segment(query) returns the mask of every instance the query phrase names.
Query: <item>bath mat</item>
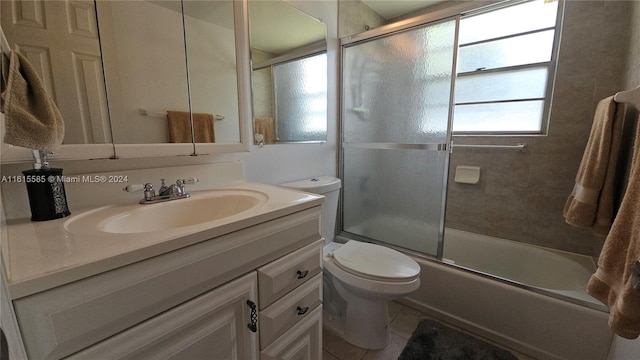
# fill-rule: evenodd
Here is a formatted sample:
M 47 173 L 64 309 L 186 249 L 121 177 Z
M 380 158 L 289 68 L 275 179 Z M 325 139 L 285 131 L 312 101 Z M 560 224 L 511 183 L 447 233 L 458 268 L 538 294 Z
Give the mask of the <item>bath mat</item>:
M 422 320 L 418 325 L 402 352 L 398 360 L 518 360 L 515 356 L 507 351 L 496 347 L 479 339 L 431 320 Z

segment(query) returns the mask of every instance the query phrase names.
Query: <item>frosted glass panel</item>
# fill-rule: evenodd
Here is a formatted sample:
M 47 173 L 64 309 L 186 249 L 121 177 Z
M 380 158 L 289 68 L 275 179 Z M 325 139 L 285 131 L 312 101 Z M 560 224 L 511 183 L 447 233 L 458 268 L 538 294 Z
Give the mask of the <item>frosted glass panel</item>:
M 500 132 L 506 129 L 510 132 L 540 132 L 541 122 L 545 102 L 541 101 L 524 101 L 505 103 L 498 103 L 475 105 L 459 105 L 455 106 L 455 119 L 453 125 L 453 130 L 457 132 L 473 131 L 478 132 Z
M 343 155 L 343 231 L 427 254 L 437 255 L 440 223 L 443 219 L 443 189 L 447 151 L 394 149 L 394 145 L 407 144 L 446 144 L 454 52 L 455 21 L 451 20 L 349 46 L 344 49 L 342 108 L 344 150 Z M 392 148 L 379 149 L 375 146 Z
M 327 97 L 327 71 L 326 54 L 322 54 L 274 66 L 274 74 L 275 104 L 277 124 L 276 130 L 278 139 L 284 139 L 297 142 L 312 141 L 326 141 Z
M 455 21 L 448 21 L 427 27 L 404 32 L 346 48 L 344 54 L 343 95 L 344 141 L 349 142 L 438 143 L 445 141 L 446 136 L 449 99 L 454 49 L 453 42 L 455 27 Z
M 473 42 L 515 34 L 517 34 L 539 29 L 554 27 L 556 22 L 557 7 L 558 3 L 557 1 L 546 3 L 542 0 L 539 0 L 518 5 L 483 14 L 467 17 L 461 20 L 459 40 L 461 45 Z
M 496 73 L 481 73 L 474 75 L 457 77 L 456 86 L 456 95 L 455 99 L 456 103 L 480 102 L 519 99 L 525 99 L 544 98 L 545 96 L 548 73 L 548 67 L 538 67 L 534 68 L 507 71 Z
M 473 45 L 460 47 L 459 54 L 458 73 L 473 71 L 483 68 L 486 69 L 492 69 L 533 63 L 550 61 L 553 45 L 554 30 L 548 30 L 543 32 L 520 36 Z
M 344 230 L 349 232 L 394 245 L 433 255 L 437 255 L 439 225 L 440 224 L 445 156 L 444 152 L 414 150 L 383 150 L 347 148 L 344 153 Z

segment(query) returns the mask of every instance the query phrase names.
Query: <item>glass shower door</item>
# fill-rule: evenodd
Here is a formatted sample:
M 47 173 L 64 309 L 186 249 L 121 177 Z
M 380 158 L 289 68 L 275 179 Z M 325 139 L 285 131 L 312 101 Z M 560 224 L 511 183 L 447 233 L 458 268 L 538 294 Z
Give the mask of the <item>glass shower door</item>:
M 344 46 L 343 51 L 343 85 L 342 100 L 343 142 L 342 162 L 343 192 L 343 230 L 348 233 L 434 256 L 438 255 L 438 247 L 443 219 L 443 203 L 446 167 L 448 160 L 447 145 L 455 42 L 456 20 L 452 19 Z

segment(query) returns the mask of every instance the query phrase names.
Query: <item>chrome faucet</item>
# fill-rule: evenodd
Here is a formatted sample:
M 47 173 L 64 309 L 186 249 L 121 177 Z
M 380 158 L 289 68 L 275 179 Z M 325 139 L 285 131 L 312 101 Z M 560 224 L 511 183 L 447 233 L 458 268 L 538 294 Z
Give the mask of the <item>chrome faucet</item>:
M 178 179 L 175 184 L 166 185 L 165 179 L 161 179 L 161 186 L 156 195 L 156 193 L 151 183 L 141 184 L 132 184 L 125 187 L 122 191 L 133 192 L 144 190 L 144 198 L 140 200 L 140 204 L 151 204 L 155 203 L 187 198 L 191 196 L 186 192 L 185 185 L 190 185 L 198 183 L 198 179 L 194 177 L 189 177 L 191 178 Z

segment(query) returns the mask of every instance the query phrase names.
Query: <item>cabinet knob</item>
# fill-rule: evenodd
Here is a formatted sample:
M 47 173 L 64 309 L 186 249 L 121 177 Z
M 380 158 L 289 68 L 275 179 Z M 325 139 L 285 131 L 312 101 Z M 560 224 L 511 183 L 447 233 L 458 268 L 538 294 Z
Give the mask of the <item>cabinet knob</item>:
M 302 271 L 298 270 L 297 273 L 298 276 L 297 277 L 298 279 L 302 279 L 306 277 L 307 276 L 309 272 L 308 270 Z
M 297 315 L 303 315 L 307 313 L 309 309 L 309 307 L 307 306 L 303 307 L 299 306 L 297 308 Z

